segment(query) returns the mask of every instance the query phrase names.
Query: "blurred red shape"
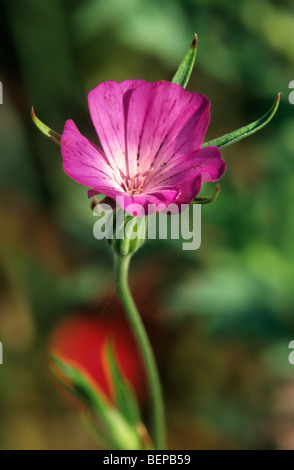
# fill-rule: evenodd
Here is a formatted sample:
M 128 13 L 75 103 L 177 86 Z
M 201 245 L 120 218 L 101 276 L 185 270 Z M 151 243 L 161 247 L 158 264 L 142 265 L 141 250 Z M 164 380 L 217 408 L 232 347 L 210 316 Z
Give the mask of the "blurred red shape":
M 140 406 L 146 401 L 147 394 L 146 387 L 146 382 L 143 364 L 132 333 L 128 325 L 124 319 L 120 317 L 112 316 L 97 318 L 88 314 L 81 314 L 67 318 L 58 325 L 54 331 L 49 341 L 49 350 L 55 355 L 60 356 L 62 360 L 67 361 L 77 367 L 82 371 L 84 370 L 91 378 L 98 389 L 102 390 L 109 399 L 113 402 L 113 392 L 109 369 L 106 362 L 105 351 L 107 340 L 111 339 L 113 344 L 118 364 L 121 371 L 134 390 Z

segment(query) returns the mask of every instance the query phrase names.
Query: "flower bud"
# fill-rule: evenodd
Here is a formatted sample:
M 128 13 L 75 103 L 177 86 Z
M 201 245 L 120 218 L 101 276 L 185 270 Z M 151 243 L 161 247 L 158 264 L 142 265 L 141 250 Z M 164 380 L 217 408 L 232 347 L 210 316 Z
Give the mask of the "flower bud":
M 138 217 L 126 215 L 124 214 L 123 219 L 119 220 L 119 211 L 114 213 L 113 224 L 113 238 L 107 240 L 113 251 L 121 256 L 126 256 L 134 253 L 143 245 L 146 238 L 146 225 L 147 227 L 146 217 Z
M 117 206 L 114 208 L 104 200 L 100 203 L 97 203 L 93 209 L 93 215 L 100 217 L 94 226 L 94 238 L 101 239 L 105 238 L 108 243 L 114 252 L 115 253 L 121 256 L 126 256 L 135 253 L 143 244 L 146 238 L 147 222 L 147 217 L 143 216 L 134 216 L 127 213 L 121 208 Z

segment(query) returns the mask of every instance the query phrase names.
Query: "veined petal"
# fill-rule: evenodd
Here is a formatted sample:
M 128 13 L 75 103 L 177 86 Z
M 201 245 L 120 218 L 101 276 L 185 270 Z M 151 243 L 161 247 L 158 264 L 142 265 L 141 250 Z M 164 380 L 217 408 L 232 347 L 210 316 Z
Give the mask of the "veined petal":
M 195 176 L 191 177 L 185 181 L 180 185 L 181 188 L 180 193 L 178 197 L 175 202 L 179 207 L 180 209 L 182 204 L 190 204 L 194 198 L 198 195 L 201 189 L 202 183 L 202 179 L 201 175 L 193 175 Z
M 210 115 L 209 109 L 210 104 L 207 98 L 202 95 L 188 92 L 178 85 L 168 82 L 161 81 L 152 83 L 145 83 L 133 90 L 129 98 L 126 135 L 128 157 L 132 164 L 133 174 L 145 172 L 153 167 L 157 170 L 161 165 L 165 164 L 177 154 L 187 155 L 199 149 L 203 141 L 209 123 Z
M 127 176 L 129 176 L 128 172 L 126 155 L 125 130 L 125 121 L 127 113 L 129 97 L 133 89 L 146 82 L 142 80 L 127 80 L 120 83 L 112 81 L 104 82 L 100 84 L 94 89 L 89 92 L 88 99 L 90 114 L 101 144 L 104 151 L 110 164 L 114 170 L 121 170 Z
M 225 162 L 222 160 L 220 150 L 216 147 L 206 147 L 208 148 L 201 149 L 187 156 L 175 155 L 172 160 L 153 176 L 146 185 L 146 190 L 151 187 L 153 188 L 163 185 L 175 186 L 184 184 L 184 182 L 196 177 L 197 175 L 201 175 L 202 182 L 214 182 L 221 178 L 225 170 Z
M 211 146 L 200 150 L 194 154 L 194 159 L 195 163 L 193 167 L 193 171 L 201 173 L 202 178 L 202 182 L 215 182 L 219 180 L 223 175 L 225 171 L 226 167 L 226 163 L 222 160 L 221 153 L 218 147 Z
M 152 182 L 153 188 L 157 188 L 163 185 L 167 185 L 180 189 L 180 194 L 176 201 L 177 204 L 188 204 L 200 193 L 202 182 L 214 182 L 220 179 L 225 170 L 225 162 L 222 160 L 220 150 L 216 147 L 207 147 L 184 157 L 179 155 L 165 167 L 161 171 Z
M 61 140 L 61 150 L 63 158 L 63 167 L 65 172 L 74 180 L 86 186 L 93 188 L 106 195 L 106 190 L 115 194 L 123 190 L 116 180 L 116 176 L 111 168 L 108 164 L 102 151 L 87 139 L 80 133 L 72 120 L 68 120 L 65 125 Z

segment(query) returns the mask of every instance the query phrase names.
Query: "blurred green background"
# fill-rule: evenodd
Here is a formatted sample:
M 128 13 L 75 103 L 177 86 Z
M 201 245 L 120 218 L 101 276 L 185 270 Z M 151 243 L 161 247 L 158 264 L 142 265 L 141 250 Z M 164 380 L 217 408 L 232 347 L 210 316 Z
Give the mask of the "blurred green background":
M 37 131 L 30 119 L 31 104 L 41 120 L 61 134 L 65 119 L 72 118 L 85 136 L 96 139 L 87 106 L 87 92 L 101 81 L 140 78 L 150 81 L 171 79 L 196 31 L 199 41 L 196 66 L 188 86 L 189 91 L 205 93 L 212 103 L 212 117 L 206 141 L 236 129 L 263 115 L 270 107 L 278 92 L 283 92 L 280 109 L 272 122 L 261 132 L 223 151 L 227 166 L 219 197 L 213 204 L 202 207 L 202 245 L 198 251 L 182 251 L 180 241 L 149 241 L 134 259 L 131 277 L 134 294 L 152 341 L 159 364 L 167 407 L 169 444 L 171 449 L 294 449 L 294 366 L 288 363 L 289 343 L 294 337 L 294 209 L 294 106 L 289 103 L 289 82 L 294 79 L 294 2 L 289 0 L 205 0 L 0 0 L 0 79 L 3 85 L 3 102 L 0 106 L 0 309 L 0 339 L 3 344 L 4 364 L 0 366 L 0 449 L 89 449 L 97 446 L 83 426 L 78 413 L 58 394 L 48 371 L 46 354 L 48 338 L 61 319 L 74 312 L 91 312 L 98 316 L 115 309 L 118 303 L 109 297 L 113 291 L 112 256 L 106 242 L 95 240 L 92 234 L 94 221 L 85 189 L 63 174 L 60 150 Z M 206 185 L 202 194 L 211 194 L 215 185 Z

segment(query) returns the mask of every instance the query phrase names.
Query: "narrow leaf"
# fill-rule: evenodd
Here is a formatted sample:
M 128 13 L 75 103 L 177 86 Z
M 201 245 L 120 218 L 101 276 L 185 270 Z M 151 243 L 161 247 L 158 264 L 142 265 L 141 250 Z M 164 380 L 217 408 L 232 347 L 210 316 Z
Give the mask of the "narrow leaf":
M 105 434 L 105 438 L 109 440 L 113 443 L 113 447 L 118 450 L 140 450 L 142 446 L 140 439 L 136 430 L 134 430 L 120 413 L 108 401 L 103 394 L 96 390 L 85 375 L 75 367 L 69 365 L 61 359 L 51 355 L 51 359 L 56 369 L 68 379 L 72 384 L 74 389 L 73 393 L 93 412 L 103 429 Z M 63 381 L 57 376 L 60 383 L 64 385 Z M 70 391 L 73 390 L 65 384 L 66 388 Z
M 93 411 L 98 411 L 99 413 L 103 413 L 108 403 L 106 398 L 100 390 L 96 391 L 92 385 L 82 372 L 76 368 L 71 365 L 67 364 L 63 359 L 54 355 L 51 355 L 50 358 L 56 369 L 58 371 L 66 378 L 68 379 L 73 388 L 72 388 L 65 383 L 59 375 L 57 375 L 54 369 L 51 369 L 53 374 L 61 384 L 77 398 L 84 403 L 87 407 Z
M 194 38 L 184 58 L 176 72 L 171 82 L 177 84 L 185 88 L 187 86 L 195 61 L 197 49 L 197 43 L 198 41 L 196 33 Z
M 137 427 L 141 420 L 137 399 L 133 390 L 129 383 L 127 382 L 122 373 L 117 362 L 113 345 L 111 341 L 108 341 L 106 345 L 106 365 L 109 369 L 110 374 L 113 388 L 114 397 L 116 405 L 121 413 L 124 417 L 132 426 Z
M 280 93 L 279 93 L 274 103 L 268 112 L 264 116 L 248 125 L 241 128 L 232 132 L 203 144 L 202 148 L 209 146 L 215 146 L 221 149 L 231 145 L 246 137 L 247 137 L 263 128 L 263 127 L 269 123 L 274 116 L 278 108 L 280 101 Z
M 196 197 L 193 201 L 192 203 L 195 204 L 208 204 L 213 202 L 218 196 L 220 190 L 220 186 L 218 183 L 217 185 L 214 192 L 211 196 L 207 197 Z
M 33 106 L 31 109 L 31 116 L 33 121 L 36 126 L 43 134 L 49 138 L 54 142 L 59 145 L 61 145 L 61 135 L 51 129 L 37 118 L 35 114 Z

